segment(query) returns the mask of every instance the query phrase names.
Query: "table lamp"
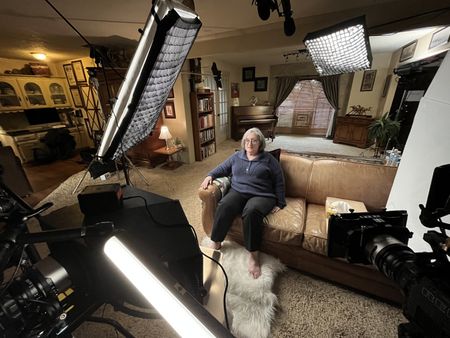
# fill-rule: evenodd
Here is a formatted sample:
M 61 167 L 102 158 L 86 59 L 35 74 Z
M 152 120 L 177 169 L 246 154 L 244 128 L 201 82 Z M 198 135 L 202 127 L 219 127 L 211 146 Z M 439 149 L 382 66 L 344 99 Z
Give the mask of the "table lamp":
M 162 126 L 161 129 L 160 136 L 159 134 L 159 139 L 164 139 L 166 143 L 166 149 L 169 149 L 168 140 L 172 138 L 172 135 L 171 135 L 169 130 L 167 126 Z

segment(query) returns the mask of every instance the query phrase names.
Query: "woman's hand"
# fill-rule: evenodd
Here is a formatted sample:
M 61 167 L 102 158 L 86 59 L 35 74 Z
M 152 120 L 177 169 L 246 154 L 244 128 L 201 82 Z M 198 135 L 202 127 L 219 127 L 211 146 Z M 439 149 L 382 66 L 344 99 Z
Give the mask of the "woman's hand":
M 281 211 L 280 207 L 276 206 L 272 209 L 271 213 L 275 213 L 279 211 L 280 209 Z
M 200 187 L 205 190 L 207 189 L 210 184 L 212 184 L 212 178 L 211 176 L 207 176 L 201 184 Z

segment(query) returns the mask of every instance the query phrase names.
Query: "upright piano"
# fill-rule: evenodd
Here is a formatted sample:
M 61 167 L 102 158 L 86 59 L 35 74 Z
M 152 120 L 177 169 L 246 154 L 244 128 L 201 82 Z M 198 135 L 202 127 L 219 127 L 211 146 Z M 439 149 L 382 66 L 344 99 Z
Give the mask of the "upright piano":
M 275 128 L 277 121 L 277 117 L 274 113 L 274 106 L 233 106 L 231 113 L 231 135 L 234 140 L 240 140 L 245 132 L 247 130 L 253 127 L 259 128 L 266 138 L 270 138 L 273 140 L 275 137 Z

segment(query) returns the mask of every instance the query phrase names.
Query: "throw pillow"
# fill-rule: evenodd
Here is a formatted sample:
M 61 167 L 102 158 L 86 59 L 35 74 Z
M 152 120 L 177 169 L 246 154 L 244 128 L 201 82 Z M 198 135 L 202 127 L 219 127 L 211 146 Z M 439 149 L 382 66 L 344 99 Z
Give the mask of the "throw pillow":
M 269 151 L 268 152 L 273 155 L 278 162 L 280 161 L 280 159 L 281 149 L 279 149 L 281 148 Z

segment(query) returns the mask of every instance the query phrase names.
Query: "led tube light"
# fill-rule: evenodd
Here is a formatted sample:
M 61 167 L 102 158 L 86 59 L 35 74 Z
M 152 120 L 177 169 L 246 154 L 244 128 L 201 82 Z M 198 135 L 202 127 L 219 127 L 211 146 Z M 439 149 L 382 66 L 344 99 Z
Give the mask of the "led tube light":
M 137 289 L 144 297 L 161 315 L 172 327 L 180 336 L 196 338 L 203 337 L 214 337 L 216 336 L 186 307 L 153 272 L 140 261 L 117 237 L 113 236 L 104 244 L 104 251 L 107 256 L 112 262 Z

